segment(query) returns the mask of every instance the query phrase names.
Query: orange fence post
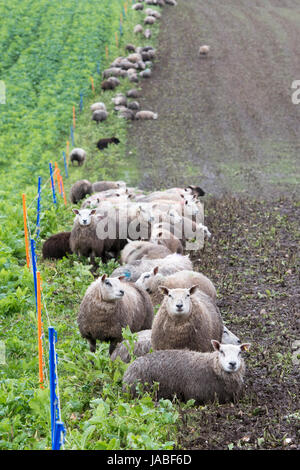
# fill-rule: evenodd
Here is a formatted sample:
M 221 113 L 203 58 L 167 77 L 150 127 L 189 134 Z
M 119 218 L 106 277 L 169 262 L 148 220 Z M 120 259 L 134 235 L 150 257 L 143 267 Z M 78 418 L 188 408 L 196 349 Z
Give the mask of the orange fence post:
M 54 183 L 55 186 L 55 176 L 57 181 L 58 187 L 58 191 L 60 192 L 59 182 L 58 175 L 58 169 L 57 162 L 55 162 L 54 165 L 55 168 L 53 173 Z
M 94 85 L 94 81 L 93 77 L 90 77 L 92 89 L 93 93 L 95 90 Z
M 28 238 L 27 219 L 26 204 L 26 196 L 23 192 L 22 196 L 23 204 L 23 211 L 24 229 L 25 244 L 26 256 L 26 260 L 27 266 L 29 269 L 30 265 L 29 251 Z
M 61 175 L 60 170 L 58 169 L 59 185 L 61 189 L 61 194 L 63 197 L 65 206 L 67 206 L 67 202 L 65 194 L 64 187 L 63 179 Z
M 40 388 L 44 388 L 43 385 L 43 358 L 42 337 L 42 331 L 41 310 L 41 287 L 40 272 L 38 271 L 36 272 L 37 278 L 37 297 L 38 319 L 38 342 L 39 364 L 39 378 Z

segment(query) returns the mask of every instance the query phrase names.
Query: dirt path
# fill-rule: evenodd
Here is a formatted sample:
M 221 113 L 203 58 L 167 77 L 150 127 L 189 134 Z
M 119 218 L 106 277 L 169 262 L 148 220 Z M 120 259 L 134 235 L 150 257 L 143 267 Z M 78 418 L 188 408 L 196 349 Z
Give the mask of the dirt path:
M 141 100 L 143 108 L 159 112 L 158 121 L 138 122 L 132 124 L 129 139 L 129 150 L 135 149 L 136 160 L 140 171 L 140 185 L 146 189 L 197 182 L 211 194 L 218 195 L 228 192 L 251 194 L 264 197 L 297 192 L 296 184 L 300 182 L 300 165 L 299 161 L 300 145 L 300 105 L 291 104 L 292 81 L 300 78 L 299 46 L 300 22 L 300 3 L 296 0 L 235 0 L 221 1 L 180 0 L 176 8 L 166 7 L 162 19 L 158 60 L 151 80 L 143 82 L 143 96 Z M 211 44 L 211 55 L 206 59 L 200 59 L 197 54 L 199 46 L 204 43 Z

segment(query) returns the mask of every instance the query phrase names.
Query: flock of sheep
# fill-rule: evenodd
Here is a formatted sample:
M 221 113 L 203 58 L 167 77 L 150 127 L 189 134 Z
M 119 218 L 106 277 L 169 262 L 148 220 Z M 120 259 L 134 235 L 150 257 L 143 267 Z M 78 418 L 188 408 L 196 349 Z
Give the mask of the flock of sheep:
M 155 382 L 159 383 L 157 398 L 177 398 L 184 401 L 194 399 L 197 404 L 216 400 L 223 402 L 237 399 L 242 391 L 245 366 L 241 353 L 249 349 L 250 344 L 241 342 L 224 324 L 218 307 L 216 290 L 212 282 L 204 274 L 194 271 L 188 253 L 189 249 L 202 249 L 205 236 L 210 237 L 210 232 L 204 224 L 204 209 L 200 198 L 206 193 L 199 187 L 191 185 L 185 188 L 172 188 L 147 194 L 136 188 L 128 187 L 124 181 L 97 181 L 79 180 L 71 187 L 70 196 L 71 202 L 75 204 L 81 203 L 81 207 L 73 210 L 75 217 L 72 230 L 54 235 L 43 244 L 43 258 L 61 258 L 70 252 L 90 259 L 93 265 L 97 266 L 96 258 L 101 258 L 104 263 L 110 258 L 119 259 L 121 264 L 109 277 L 103 273 L 88 288 L 80 304 L 77 320 L 80 333 L 89 343 L 90 351 L 96 352 L 96 340 L 110 342 L 109 353 L 112 360 L 133 361 L 132 353 L 136 358 L 129 366 L 123 378 L 124 389 L 136 396 L 141 388 L 149 391 Z M 122 71 L 134 62 L 136 74 L 145 56 L 141 47 L 126 58 L 118 58 L 113 64 L 113 68 Z M 138 105 L 130 107 L 127 101 L 127 97 L 118 95 L 114 98 L 114 103 L 123 117 L 131 110 L 138 119 Z M 107 112 L 104 103 L 97 103 L 92 106 L 93 119 L 98 122 L 104 119 Z M 146 0 L 133 5 L 134 9 L 144 10 L 144 3 L 153 5 L 176 4 L 175 0 Z M 128 342 L 123 339 L 123 330 L 126 326 L 137 335 L 132 352 Z M 82 164 L 86 156 L 83 149 L 74 149 L 70 159 Z M 146 9 L 145 25 L 152 24 L 161 13 Z M 114 137 L 97 142 L 99 148 L 118 143 L 118 139 Z M 201 54 L 207 55 L 209 47 L 204 45 Z M 154 316 L 155 306 L 158 310 Z

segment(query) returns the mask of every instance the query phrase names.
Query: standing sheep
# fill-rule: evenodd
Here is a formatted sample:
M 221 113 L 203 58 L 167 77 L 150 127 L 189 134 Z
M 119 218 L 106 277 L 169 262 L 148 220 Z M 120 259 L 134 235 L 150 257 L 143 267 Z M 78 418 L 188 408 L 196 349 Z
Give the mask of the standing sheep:
M 61 232 L 50 237 L 44 242 L 42 250 L 43 258 L 46 259 L 61 259 L 68 254 L 72 253 L 70 246 L 70 232 Z
M 219 310 L 211 298 L 199 290 L 198 285 L 188 288 L 181 288 L 169 289 L 164 286 L 160 287 L 161 291 L 166 295 L 161 306 L 155 317 L 153 324 L 151 342 L 154 350 L 165 349 L 188 349 L 196 351 L 206 352 L 212 350 L 211 340 L 214 339 L 221 341 L 223 330 L 223 325 Z
M 137 396 L 136 383 L 149 384 L 145 388 L 150 390 L 155 381 L 159 383 L 159 388 L 157 394 L 157 399 L 163 398 L 172 399 L 176 396 L 180 400 L 185 402 L 193 398 L 198 405 L 216 401 L 223 403 L 237 400 L 241 394 L 244 384 L 245 366 L 244 361 L 241 357 L 241 352 L 249 350 L 251 344 L 247 343 L 238 346 L 221 344 L 214 339 L 211 344 L 215 352 L 204 353 L 182 350 L 173 350 L 157 351 L 137 359 L 128 367 L 123 379 L 124 392 L 129 384 L 132 396 Z
M 109 278 L 104 274 L 103 276 L 92 283 L 87 290 L 81 303 L 77 320 L 81 335 L 88 340 L 92 352 L 96 351 L 96 340 L 106 341 L 110 341 L 110 354 L 112 353 L 115 346 L 118 342 L 122 340 L 122 329 L 128 325 L 133 333 L 135 332 L 151 328 L 153 317 L 153 308 L 148 294 L 133 284 L 121 282 L 124 277 L 114 278 Z
M 78 166 L 82 166 L 86 158 L 86 152 L 81 148 L 74 148 L 71 152 L 69 157 L 72 164 L 73 166 L 73 162 L 76 161 L 78 162 Z
M 97 124 L 99 124 L 99 122 L 105 121 L 107 119 L 108 115 L 109 114 L 105 111 L 100 109 L 96 110 L 95 110 L 92 115 L 92 120 L 96 121 Z
M 118 138 L 114 137 L 110 138 L 104 138 L 99 140 L 96 145 L 99 150 L 102 150 L 108 147 L 108 145 L 113 144 L 117 145 L 118 143 L 119 145 L 120 141 Z

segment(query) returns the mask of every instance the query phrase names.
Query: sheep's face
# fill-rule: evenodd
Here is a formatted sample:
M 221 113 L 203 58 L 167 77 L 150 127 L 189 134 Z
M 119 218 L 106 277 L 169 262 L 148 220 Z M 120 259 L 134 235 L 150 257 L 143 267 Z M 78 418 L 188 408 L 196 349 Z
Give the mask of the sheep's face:
M 88 226 L 91 224 L 93 215 L 97 212 L 96 211 L 95 209 L 89 210 L 91 209 L 80 209 L 82 210 L 73 209 L 73 211 L 76 215 L 76 220 L 78 221 L 81 226 Z
M 184 214 L 193 216 L 198 214 L 199 213 L 199 209 L 196 202 L 194 198 L 191 198 L 190 200 L 189 196 L 185 196 L 189 198 L 187 200 L 185 197 L 184 202 Z
M 125 292 L 124 289 L 124 284 L 120 283 L 122 282 L 120 281 L 124 279 L 124 275 L 118 278 L 108 278 L 105 274 L 101 277 L 100 282 L 100 290 L 101 296 L 104 301 L 111 302 L 115 302 L 113 301 L 119 300 L 123 297 Z
M 247 350 L 251 347 L 249 343 L 245 343 L 240 345 L 226 344 L 220 344 L 218 341 L 212 340 L 212 344 L 214 348 L 218 353 L 219 362 L 222 368 L 225 372 L 230 373 L 236 372 L 240 369 L 242 362 L 242 352 Z
M 223 333 L 222 338 L 222 344 L 232 344 L 237 345 L 241 344 L 241 343 L 240 339 L 229 330 L 228 330 L 226 326 L 224 325 Z
M 178 289 L 169 289 L 164 286 L 161 286 L 160 289 L 167 299 L 166 304 L 167 311 L 169 315 L 174 317 L 180 316 L 189 315 L 191 308 L 191 297 L 194 293 L 197 290 L 198 286 L 194 286 L 189 289 L 176 288 Z
M 168 216 L 169 214 L 170 220 L 173 224 L 178 224 L 180 223 L 182 219 L 175 209 L 172 209 L 172 208 L 167 212 Z
M 153 285 L 154 279 L 158 272 L 159 267 L 154 267 L 151 271 L 143 273 L 136 282 L 136 285 L 141 288 L 145 290 L 149 293 L 153 293 Z

